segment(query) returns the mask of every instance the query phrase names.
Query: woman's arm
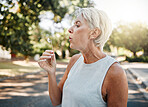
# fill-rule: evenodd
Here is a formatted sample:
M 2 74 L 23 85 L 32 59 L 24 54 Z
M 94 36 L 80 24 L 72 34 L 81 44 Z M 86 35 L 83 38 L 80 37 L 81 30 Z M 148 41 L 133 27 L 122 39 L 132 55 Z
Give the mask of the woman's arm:
M 59 85 L 57 85 L 55 71 L 56 73 L 56 66 L 55 55 L 51 55 L 49 54 L 54 54 L 54 53 L 48 50 L 43 53 L 43 54 L 40 58 L 40 60 L 42 60 L 47 59 L 48 61 L 49 62 L 41 61 L 39 61 L 39 63 L 40 67 L 44 69 L 46 72 L 47 70 L 48 76 L 48 86 L 50 98 L 53 105 L 53 106 L 57 106 L 57 105 L 61 104 L 62 98 L 62 94 L 63 86 L 67 78 L 69 72 L 71 68 L 80 56 L 81 55 L 77 55 L 79 54 L 73 56 L 70 61 L 62 78 L 60 82 L 59 81 Z M 49 56 L 51 56 L 52 60 L 50 60 Z
M 127 107 L 128 93 L 128 84 L 126 74 L 124 70 L 116 63 L 114 63 L 110 68 L 108 73 L 109 77 L 108 79 L 109 79 L 107 90 L 107 103 L 108 107 Z
M 60 89 L 57 84 L 56 79 L 56 75 L 54 74 L 52 75 L 48 74 L 48 89 L 50 98 L 53 105 L 54 106 L 59 105 L 61 102 L 62 97 L 62 93 Z
M 39 59 L 38 63 L 42 69 L 43 68 L 47 73 L 48 75 L 48 85 L 49 93 L 51 100 L 52 104 L 55 105 L 61 101 L 61 92 L 57 85 L 55 71 L 56 73 L 56 60 L 54 52 L 51 50 L 46 50 L 42 55 L 40 58 L 40 61 Z

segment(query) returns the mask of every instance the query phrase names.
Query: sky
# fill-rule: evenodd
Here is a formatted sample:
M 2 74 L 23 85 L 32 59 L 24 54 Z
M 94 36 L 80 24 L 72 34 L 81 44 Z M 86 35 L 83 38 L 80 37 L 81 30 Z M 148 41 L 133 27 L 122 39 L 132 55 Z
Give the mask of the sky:
M 148 25 L 148 0 L 95 0 L 93 1 L 97 4 L 96 5 L 95 7 L 99 9 L 104 10 L 108 15 L 112 21 L 113 24 L 115 24 L 119 22 L 119 21 L 130 22 L 135 22 L 139 21 L 145 23 L 147 23 Z
M 95 4 L 95 8 L 97 8 L 101 10 L 104 10 L 108 15 L 112 22 L 114 28 L 119 22 L 124 22 L 126 23 L 131 22 L 135 22 L 139 21 L 137 22 L 147 23 L 148 25 L 148 0 L 92 0 L 94 1 L 96 5 Z M 49 26 L 52 26 L 53 22 L 50 21 L 46 19 L 45 20 L 43 19 L 40 24 L 41 27 L 47 30 Z M 65 18 L 64 18 L 62 22 L 63 27 L 68 28 L 69 28 L 71 23 L 69 22 L 67 18 L 69 18 L 67 17 Z M 59 26 L 60 28 L 60 25 Z

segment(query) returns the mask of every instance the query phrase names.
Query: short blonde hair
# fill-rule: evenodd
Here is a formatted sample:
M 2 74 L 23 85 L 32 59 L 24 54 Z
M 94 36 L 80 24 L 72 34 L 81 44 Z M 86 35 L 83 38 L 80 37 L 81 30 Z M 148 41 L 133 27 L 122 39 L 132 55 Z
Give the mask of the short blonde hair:
M 96 46 L 96 47 L 100 47 L 103 50 L 104 45 L 107 41 L 112 32 L 112 25 L 110 20 L 105 12 L 101 10 L 99 10 L 95 8 L 91 8 L 93 7 L 89 8 L 79 8 L 75 11 L 75 15 L 77 16 L 81 15 L 85 18 L 89 25 L 91 29 L 98 28 L 101 30 L 101 34 L 94 40 L 94 42 Z

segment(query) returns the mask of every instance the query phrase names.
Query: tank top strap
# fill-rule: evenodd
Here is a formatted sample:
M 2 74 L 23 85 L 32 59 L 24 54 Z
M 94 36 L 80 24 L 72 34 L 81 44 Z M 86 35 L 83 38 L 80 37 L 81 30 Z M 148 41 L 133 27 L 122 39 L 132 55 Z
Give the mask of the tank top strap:
M 102 91 L 101 93 L 102 89 L 102 86 L 106 75 L 109 69 L 115 62 L 119 63 L 119 62 L 110 56 L 107 55 L 107 59 L 105 60 L 108 60 L 104 63 L 104 67 L 101 69 L 104 71 L 101 77 L 99 78 L 102 78 L 100 82 L 100 84 L 99 89 L 100 87 L 99 91 L 98 95 L 99 94 L 102 101 L 102 102 L 107 103 L 103 101 L 105 100 L 102 99 Z

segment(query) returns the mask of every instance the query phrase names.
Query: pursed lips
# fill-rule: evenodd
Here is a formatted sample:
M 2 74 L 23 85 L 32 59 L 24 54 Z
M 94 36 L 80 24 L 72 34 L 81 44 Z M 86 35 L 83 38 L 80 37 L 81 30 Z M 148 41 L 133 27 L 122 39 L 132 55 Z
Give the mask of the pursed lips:
M 69 35 L 69 41 L 73 40 L 72 39 Z

